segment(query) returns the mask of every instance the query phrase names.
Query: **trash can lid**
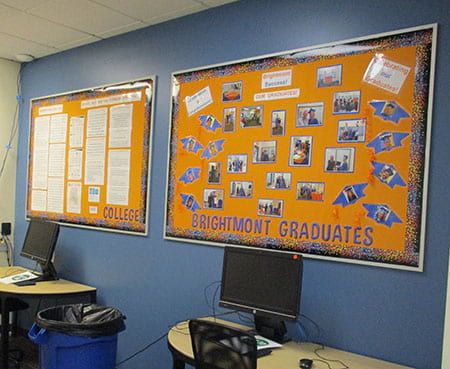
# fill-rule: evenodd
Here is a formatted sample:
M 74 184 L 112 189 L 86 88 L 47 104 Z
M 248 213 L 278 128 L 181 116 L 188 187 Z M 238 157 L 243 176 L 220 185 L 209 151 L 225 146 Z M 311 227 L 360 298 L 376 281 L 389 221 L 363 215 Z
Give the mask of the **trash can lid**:
M 124 322 L 126 318 L 118 309 L 110 307 L 93 304 L 73 304 L 71 305 L 62 305 L 49 308 L 39 311 L 36 318 L 36 324 L 41 328 L 70 335 L 91 337 L 106 336 L 113 335 L 125 329 Z

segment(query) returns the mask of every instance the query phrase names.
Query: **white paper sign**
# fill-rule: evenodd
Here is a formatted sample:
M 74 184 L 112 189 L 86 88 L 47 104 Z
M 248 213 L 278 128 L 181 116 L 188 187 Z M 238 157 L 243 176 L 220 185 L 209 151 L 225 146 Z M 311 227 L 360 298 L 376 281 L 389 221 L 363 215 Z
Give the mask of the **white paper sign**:
M 66 209 L 67 207 L 67 212 L 80 214 L 81 212 L 81 183 L 79 182 L 67 182 L 67 202 Z
M 278 71 L 266 73 L 263 73 L 262 78 L 261 88 L 264 89 L 277 87 L 290 86 L 292 82 L 292 70 L 281 70 L 283 71 Z
M 187 110 L 189 117 L 199 111 L 213 102 L 211 92 L 209 86 L 208 86 L 191 96 L 187 96 L 185 100 Z
M 141 91 L 136 91 L 138 92 L 133 92 L 125 94 L 118 95 L 107 97 L 95 99 L 87 100 L 81 102 L 81 108 L 83 109 L 108 105 L 124 103 L 137 101 L 141 100 L 142 95 Z
M 83 141 L 84 121 L 84 117 L 82 116 L 80 117 L 71 117 L 70 120 L 69 142 L 70 147 L 82 147 L 83 145 Z
M 91 202 L 97 202 L 97 204 L 100 200 L 100 187 L 97 187 L 91 186 L 89 187 L 88 188 L 88 201 Z
M 64 178 L 55 178 L 49 177 L 48 180 L 47 203 L 47 212 L 63 213 L 64 203 Z
M 295 98 L 299 97 L 300 93 L 300 89 L 296 89 L 282 90 L 278 91 L 268 92 L 258 93 L 254 95 L 254 101 L 258 101 L 277 100 L 282 99 Z
M 59 113 L 63 112 L 63 105 L 61 104 L 57 104 L 59 105 L 54 105 L 41 107 L 39 108 L 38 113 L 40 115 L 52 114 Z
M 133 113 L 133 104 L 124 104 L 122 105 L 117 105 L 110 108 L 110 114 L 109 137 L 109 148 L 129 147 L 131 146 L 132 117 Z
M 108 112 L 107 108 L 100 108 L 88 110 L 87 119 L 87 137 L 101 137 L 106 136 L 107 116 Z
M 47 191 L 39 190 L 32 190 L 31 203 L 31 210 L 34 211 L 46 211 L 47 209 Z
M 363 77 L 363 81 L 393 93 L 398 94 L 404 83 L 409 73 L 411 68 L 387 59 L 381 54 L 376 54 L 374 58 L 371 61 Z
M 56 115 L 52 115 L 50 119 L 50 132 L 49 143 L 62 143 L 66 142 L 67 126 L 68 114 L 58 114 Z
M 39 117 L 35 119 L 33 147 L 33 162 L 32 185 L 32 189 L 47 189 L 48 164 L 49 148 L 49 131 L 50 119 L 49 115 L 44 117 Z

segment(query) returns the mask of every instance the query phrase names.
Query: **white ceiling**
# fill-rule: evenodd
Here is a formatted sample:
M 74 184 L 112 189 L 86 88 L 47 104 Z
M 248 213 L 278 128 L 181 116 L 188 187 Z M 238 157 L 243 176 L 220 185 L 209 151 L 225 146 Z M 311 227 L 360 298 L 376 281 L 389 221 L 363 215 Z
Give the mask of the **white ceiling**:
M 15 60 L 17 54 L 29 54 L 37 58 L 41 57 L 131 31 L 228 3 L 237 0 L 0 0 L 0 58 Z

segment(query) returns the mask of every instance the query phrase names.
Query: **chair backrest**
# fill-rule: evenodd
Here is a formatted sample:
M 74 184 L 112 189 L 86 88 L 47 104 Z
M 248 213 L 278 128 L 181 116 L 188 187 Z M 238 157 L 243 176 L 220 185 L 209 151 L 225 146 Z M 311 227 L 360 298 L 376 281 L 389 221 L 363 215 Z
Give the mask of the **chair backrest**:
M 196 365 L 196 369 L 256 369 L 257 357 L 257 350 L 256 339 L 244 331 L 236 329 L 214 322 L 203 320 L 190 320 L 189 327 L 194 357 Z

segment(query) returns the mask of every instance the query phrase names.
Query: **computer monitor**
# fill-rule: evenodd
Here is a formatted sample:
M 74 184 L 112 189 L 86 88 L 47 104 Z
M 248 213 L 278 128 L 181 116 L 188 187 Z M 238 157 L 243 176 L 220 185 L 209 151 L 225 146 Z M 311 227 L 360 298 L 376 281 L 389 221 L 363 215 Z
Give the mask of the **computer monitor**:
M 32 219 L 29 224 L 24 243 L 20 255 L 35 261 L 39 263 L 42 269 L 42 275 L 37 279 L 42 281 L 49 280 L 57 280 L 57 273 L 52 262 L 52 259 L 59 232 L 59 224 L 51 222 Z
M 302 258 L 300 254 L 273 251 L 225 247 L 220 298 L 219 306 L 252 313 L 255 319 L 255 328 L 259 334 L 279 342 L 286 342 L 286 328 L 284 320 L 296 320 L 299 313 L 302 279 Z

